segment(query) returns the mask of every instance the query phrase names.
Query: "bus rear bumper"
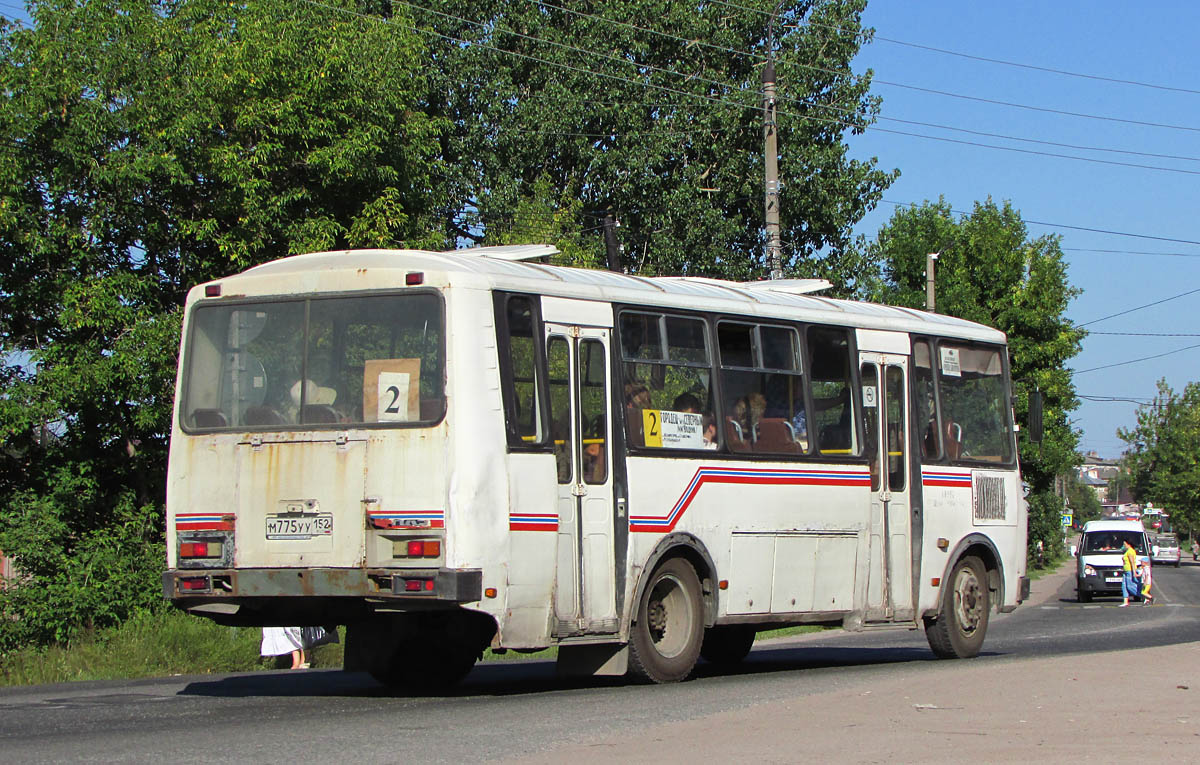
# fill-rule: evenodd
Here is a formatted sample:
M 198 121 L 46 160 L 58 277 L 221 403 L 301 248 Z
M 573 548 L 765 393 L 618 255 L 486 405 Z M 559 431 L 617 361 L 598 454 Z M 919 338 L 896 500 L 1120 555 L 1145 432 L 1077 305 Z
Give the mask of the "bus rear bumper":
M 482 596 L 482 571 L 475 569 L 416 569 L 266 568 L 260 569 L 171 569 L 163 573 L 163 596 L 181 608 L 189 608 L 202 603 L 235 603 L 278 598 L 356 598 L 397 602 L 458 604 L 479 601 Z

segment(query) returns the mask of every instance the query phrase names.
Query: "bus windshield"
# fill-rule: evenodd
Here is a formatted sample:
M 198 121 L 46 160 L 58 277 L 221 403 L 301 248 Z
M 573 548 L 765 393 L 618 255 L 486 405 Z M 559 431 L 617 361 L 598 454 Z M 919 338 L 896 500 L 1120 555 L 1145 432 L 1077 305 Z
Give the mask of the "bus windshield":
M 344 428 L 348 425 L 432 424 L 440 419 L 444 410 L 444 337 L 441 301 L 432 293 L 286 300 L 254 303 L 200 305 L 195 310 L 185 348 L 181 425 L 188 430 L 205 429 Z

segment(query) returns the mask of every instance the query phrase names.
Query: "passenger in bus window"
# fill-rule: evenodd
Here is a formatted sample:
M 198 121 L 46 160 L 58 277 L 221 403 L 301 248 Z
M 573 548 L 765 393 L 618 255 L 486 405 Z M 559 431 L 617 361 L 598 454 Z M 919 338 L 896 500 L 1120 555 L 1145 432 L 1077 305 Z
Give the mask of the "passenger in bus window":
M 703 423 L 702 428 L 702 433 L 705 449 L 714 449 L 718 448 L 716 423 L 714 415 L 710 412 L 702 412 L 699 398 L 694 393 L 686 392 L 677 396 L 672 406 L 673 411 L 686 413 L 701 414 Z
M 625 389 L 626 405 L 641 409 L 651 407 L 651 395 L 648 388 L 644 385 L 639 383 L 627 383 Z

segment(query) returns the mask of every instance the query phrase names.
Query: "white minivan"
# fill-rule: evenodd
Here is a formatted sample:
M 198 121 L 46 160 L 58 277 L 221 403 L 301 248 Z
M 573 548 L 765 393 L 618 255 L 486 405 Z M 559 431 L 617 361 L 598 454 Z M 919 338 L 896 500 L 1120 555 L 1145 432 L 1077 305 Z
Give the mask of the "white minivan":
M 1140 561 L 1150 559 L 1150 543 L 1140 520 L 1098 520 L 1085 523 L 1076 551 L 1077 563 L 1077 596 L 1080 603 L 1090 602 L 1094 596 L 1121 595 L 1122 590 L 1124 540 L 1128 540 L 1134 548 Z

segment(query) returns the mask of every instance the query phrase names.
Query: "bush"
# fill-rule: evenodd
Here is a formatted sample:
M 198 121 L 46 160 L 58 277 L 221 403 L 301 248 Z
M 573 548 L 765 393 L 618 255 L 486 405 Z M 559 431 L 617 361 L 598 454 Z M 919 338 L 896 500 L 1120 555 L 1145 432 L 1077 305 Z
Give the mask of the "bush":
M 1064 552 L 1061 516 L 1065 507 L 1061 498 L 1052 492 L 1032 494 L 1029 499 L 1029 506 L 1027 550 L 1027 559 L 1032 563 L 1037 561 L 1037 545 L 1040 540 L 1043 545 L 1044 560 L 1057 560 Z
M 0 685 L 36 684 L 57 682 L 268 670 L 279 666 L 274 657 L 259 657 L 261 629 L 224 627 L 202 618 L 171 610 L 164 610 L 156 613 L 140 612 L 116 628 L 80 632 L 70 646 L 31 647 L 0 654 Z M 343 658 L 342 645 L 332 644 L 310 651 L 311 665 L 316 668 L 341 667 Z
M 164 565 L 161 507 L 136 505 L 132 493 L 121 494 L 103 517 L 89 516 L 88 507 L 98 506 L 89 495 L 90 482 L 63 476 L 52 493 L 41 497 L 30 492 L 17 493 L 0 511 L 0 547 L 13 561 L 17 577 L 0 590 L 0 653 L 21 647 L 71 643 L 79 633 L 114 627 L 133 615 L 163 610 L 160 575 Z

